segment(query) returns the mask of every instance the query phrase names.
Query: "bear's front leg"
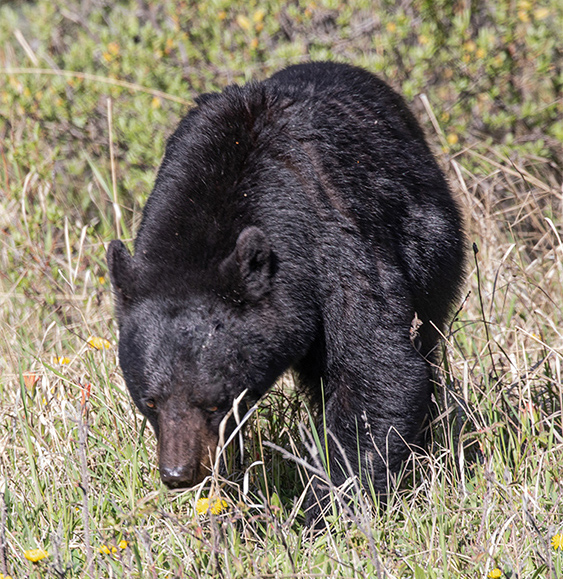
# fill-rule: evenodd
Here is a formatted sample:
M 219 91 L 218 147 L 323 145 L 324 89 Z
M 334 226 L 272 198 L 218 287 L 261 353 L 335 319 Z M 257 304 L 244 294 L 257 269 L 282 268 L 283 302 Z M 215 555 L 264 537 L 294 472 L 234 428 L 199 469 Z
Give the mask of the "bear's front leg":
M 413 347 L 407 336 L 403 335 L 403 339 L 390 339 L 383 342 L 370 342 L 342 357 L 327 373 L 324 386 L 324 407 L 319 410 L 318 431 L 322 446 L 323 460 L 316 460 L 325 467 L 330 484 L 315 477 L 307 503 L 307 521 L 308 525 L 323 526 L 321 515 L 331 515 L 329 492 L 331 488 L 335 492 L 351 477 L 357 477 L 356 483 L 350 485 L 342 497 L 345 501 L 360 485 L 377 496 L 384 503 L 402 465 L 414 447 L 420 446 L 422 441 L 421 431 L 429 411 L 430 396 L 432 390 L 430 365 Z

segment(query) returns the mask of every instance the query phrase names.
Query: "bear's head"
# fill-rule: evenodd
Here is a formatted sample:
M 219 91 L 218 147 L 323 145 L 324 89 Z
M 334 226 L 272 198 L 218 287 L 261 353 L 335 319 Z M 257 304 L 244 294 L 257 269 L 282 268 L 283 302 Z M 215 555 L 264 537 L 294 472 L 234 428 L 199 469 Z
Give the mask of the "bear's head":
M 137 407 L 148 419 L 157 435 L 161 478 L 170 488 L 194 486 L 210 474 L 219 440 L 221 423 L 232 407 L 234 399 L 245 391 L 244 403 L 252 402 L 264 394 L 282 372 L 306 353 L 311 341 L 312 324 L 284 290 L 278 279 L 275 253 L 262 229 L 249 225 L 240 232 L 233 247 L 211 273 L 200 274 L 214 282 L 198 283 L 194 272 L 167 279 L 166 269 L 160 270 L 159 279 L 153 275 L 158 263 L 147 264 L 138 248 L 134 258 L 120 241 L 111 241 L 107 255 L 110 274 L 116 298 L 116 311 L 120 329 L 119 358 L 127 386 Z M 232 432 L 235 422 L 232 417 L 228 420 L 225 436 Z

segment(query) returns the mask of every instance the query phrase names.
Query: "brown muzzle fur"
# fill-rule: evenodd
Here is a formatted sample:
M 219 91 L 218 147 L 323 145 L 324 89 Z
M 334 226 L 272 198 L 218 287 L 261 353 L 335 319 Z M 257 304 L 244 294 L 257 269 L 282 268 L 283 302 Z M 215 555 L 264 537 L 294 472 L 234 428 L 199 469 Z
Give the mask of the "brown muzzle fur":
M 174 401 L 170 400 L 164 408 L 159 412 L 159 432 L 158 441 L 159 467 L 161 479 L 169 488 L 188 488 L 196 485 L 204 480 L 211 472 L 218 441 L 218 434 L 209 429 L 207 420 L 200 410 L 194 408 L 179 411 L 174 405 Z

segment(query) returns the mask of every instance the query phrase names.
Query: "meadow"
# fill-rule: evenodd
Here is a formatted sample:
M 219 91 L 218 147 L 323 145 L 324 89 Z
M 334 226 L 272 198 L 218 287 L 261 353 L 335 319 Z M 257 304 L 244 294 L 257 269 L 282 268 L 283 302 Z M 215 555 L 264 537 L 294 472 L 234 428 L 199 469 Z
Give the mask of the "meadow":
M 0 579 L 113 577 L 182 578 L 472 578 L 553 579 L 563 577 L 563 6 L 559 0 L 348 0 L 162 0 L 0 0 Z M 363 495 L 342 515 L 327 518 L 328 531 L 313 535 L 303 524 L 302 500 L 311 473 L 306 465 L 311 423 L 306 405 L 295 393 L 291 375 L 284 376 L 252 415 L 244 435 L 244 462 L 227 452 L 229 476 L 215 478 L 196 491 L 170 493 L 159 482 L 154 434 L 129 399 L 117 362 L 117 334 L 104 250 L 112 238 L 132 241 L 168 137 L 197 94 L 264 77 L 286 65 L 311 59 L 333 59 L 367 67 L 403 94 L 420 122 L 464 212 L 468 242 L 468 276 L 461 304 L 445 334 L 436 388 L 432 443 L 427 453 L 414 453 L 385 510 L 376 510 Z

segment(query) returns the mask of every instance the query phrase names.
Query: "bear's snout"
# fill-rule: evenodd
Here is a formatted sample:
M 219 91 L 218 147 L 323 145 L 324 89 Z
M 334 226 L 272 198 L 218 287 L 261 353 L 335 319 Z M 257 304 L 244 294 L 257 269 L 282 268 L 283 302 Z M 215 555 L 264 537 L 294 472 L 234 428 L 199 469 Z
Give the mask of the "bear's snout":
M 189 488 L 198 484 L 196 473 L 196 469 L 189 466 L 178 467 L 160 466 L 160 476 L 163 483 L 171 489 L 182 488 Z
M 211 428 L 198 410 L 190 409 L 179 412 L 174 400 L 164 406 L 159 417 L 158 440 L 159 467 L 161 480 L 167 486 L 172 489 L 192 487 L 202 482 L 211 472 L 218 441 L 218 434 Z

